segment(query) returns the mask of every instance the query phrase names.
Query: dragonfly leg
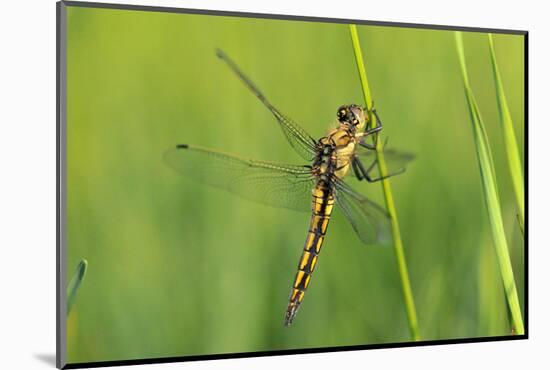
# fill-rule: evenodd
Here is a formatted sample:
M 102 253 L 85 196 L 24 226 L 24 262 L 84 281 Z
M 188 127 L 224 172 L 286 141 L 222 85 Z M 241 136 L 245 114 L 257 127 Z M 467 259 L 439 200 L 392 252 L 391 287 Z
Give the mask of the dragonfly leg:
M 352 162 L 352 168 L 357 179 L 360 181 L 364 180 L 364 176 L 361 174 L 361 170 L 358 167 L 358 163 L 357 165 L 358 159 L 356 158 L 354 158 Z
M 375 117 L 377 121 L 377 126 L 382 126 L 382 122 L 378 115 L 377 110 L 373 108 L 371 109 L 373 110 L 371 110 Z
M 381 131 L 382 127 L 381 125 L 378 125 L 378 120 L 377 122 L 377 126 L 375 127 L 364 131 L 361 136 L 365 137 L 373 134 L 377 132 Z
M 375 144 L 371 144 L 365 141 L 364 137 L 360 142 L 359 140 L 359 145 L 366 148 L 370 150 L 376 150 L 376 146 Z M 389 140 L 389 137 L 385 137 L 383 147 L 384 149 L 387 145 Z
M 377 160 L 375 159 L 368 168 L 365 168 L 362 162 L 358 158 L 354 158 L 354 169 L 356 165 L 356 167 L 363 177 L 369 182 L 377 182 L 400 174 L 405 172 L 405 168 L 393 173 L 384 176 L 374 177 L 376 178 L 371 177 L 369 173 L 374 169 L 377 164 Z
M 375 116 L 376 122 L 376 126 L 372 128 L 366 130 L 357 136 L 360 137 L 359 144 L 364 147 L 371 150 L 375 150 L 378 140 L 378 136 L 377 134 L 374 140 L 374 144 L 367 143 L 366 141 L 366 137 L 367 137 L 382 130 L 382 123 L 375 109 L 374 108 L 371 110 Z
M 370 150 L 376 150 L 376 146 L 373 144 L 367 143 L 363 138 L 359 143 L 361 146 L 366 148 Z
M 367 130 L 364 131 L 363 135 L 366 136 L 367 136 L 380 131 L 382 128 L 382 123 L 377 113 L 376 109 L 372 108 L 371 111 L 374 114 L 376 122 L 376 126 Z
M 359 181 L 365 180 L 369 181 L 368 178 L 368 172 L 365 168 L 362 162 L 356 157 L 355 157 L 352 162 L 352 167 Z
M 374 178 L 369 177 L 371 176 L 367 176 L 366 178 L 368 182 L 376 182 L 395 176 L 401 174 L 405 172 L 405 168 L 402 169 L 396 172 L 389 174 L 385 176 L 381 176 Z

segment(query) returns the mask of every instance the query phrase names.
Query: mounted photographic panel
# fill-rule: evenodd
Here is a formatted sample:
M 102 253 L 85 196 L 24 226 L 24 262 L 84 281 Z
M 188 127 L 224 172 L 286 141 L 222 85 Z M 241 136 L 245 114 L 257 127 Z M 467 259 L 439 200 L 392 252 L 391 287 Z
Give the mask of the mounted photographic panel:
M 527 281 L 526 158 L 527 104 L 526 81 L 527 32 L 353 20 L 77 2 L 58 2 L 58 230 L 57 365 L 61 368 L 201 360 L 527 338 Z

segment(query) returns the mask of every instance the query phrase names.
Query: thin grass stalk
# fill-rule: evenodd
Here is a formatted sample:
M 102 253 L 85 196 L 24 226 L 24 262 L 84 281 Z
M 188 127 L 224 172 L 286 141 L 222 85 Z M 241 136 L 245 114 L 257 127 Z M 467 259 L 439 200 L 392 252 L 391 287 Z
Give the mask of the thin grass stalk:
M 505 235 L 499 199 L 493 159 L 490 150 L 489 142 L 478 106 L 470 87 L 465 60 L 462 36 L 461 32 L 455 32 L 455 40 L 461 68 L 465 90 L 465 93 L 471 117 L 478 162 L 480 171 L 485 202 L 489 217 L 493 240 L 505 293 L 512 318 L 512 332 L 519 334 L 524 334 L 524 329 L 521 311 L 510 258 Z
M 85 277 L 87 269 L 87 261 L 84 259 L 79 262 L 79 263 L 74 274 L 69 283 L 67 289 L 67 316 L 68 316 L 72 308 L 79 288 L 81 284 Z
M 393 243 L 400 278 L 410 334 L 411 339 L 415 341 L 420 340 L 416 310 L 409 277 L 408 271 L 396 210 L 389 179 L 385 179 L 381 181 L 385 199 L 386 207 L 391 219 L 391 227 Z M 372 98 L 365 69 L 359 40 L 356 25 L 349 25 L 352 43 L 365 101 L 368 111 L 371 127 L 375 126 L 375 117 L 372 111 Z M 382 177 L 387 176 L 388 173 L 382 150 L 382 140 L 375 140 L 376 148 L 377 163 Z
M 488 33 L 488 38 L 494 77 L 495 81 L 497 100 L 501 125 L 504 134 L 505 144 L 509 169 L 512 180 L 518 211 L 518 219 L 522 235 L 524 227 L 524 187 L 523 172 L 516 138 L 513 127 L 513 124 L 506 97 L 497 62 L 494 48 L 492 35 Z

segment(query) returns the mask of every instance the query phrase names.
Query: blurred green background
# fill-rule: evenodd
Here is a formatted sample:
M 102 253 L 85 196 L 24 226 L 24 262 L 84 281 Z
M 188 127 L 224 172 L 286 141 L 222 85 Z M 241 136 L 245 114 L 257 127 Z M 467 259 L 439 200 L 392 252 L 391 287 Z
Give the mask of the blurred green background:
M 81 258 L 89 260 L 88 273 L 68 319 L 68 361 L 78 362 L 257 351 L 410 341 L 393 248 L 363 246 L 340 213 L 333 217 L 316 272 L 295 323 L 289 328 L 282 327 L 284 313 L 309 221 L 309 215 L 249 202 L 228 193 L 188 181 L 163 163 L 162 154 L 175 143 L 190 143 L 258 159 L 303 164 L 283 136 L 273 117 L 214 54 L 215 47 L 223 48 L 281 110 L 301 124 L 314 137 L 322 137 L 333 124 L 338 105 L 363 101 L 347 25 L 68 7 L 68 270 L 70 275 Z M 420 334 L 424 340 L 502 335 L 511 333 L 487 217 L 472 133 L 452 32 L 371 26 L 358 27 L 373 96 L 391 147 L 413 152 L 417 157 L 405 174 L 391 180 L 418 314 Z M 466 33 L 466 55 L 472 85 L 485 120 L 493 152 L 510 251 L 522 306 L 524 294 L 524 244 L 516 220 L 516 212 L 499 123 L 487 38 L 483 33 Z M 524 49 L 522 36 L 496 35 L 496 51 L 522 155 L 524 128 Z M 383 205 L 381 185 L 350 181 L 355 188 Z

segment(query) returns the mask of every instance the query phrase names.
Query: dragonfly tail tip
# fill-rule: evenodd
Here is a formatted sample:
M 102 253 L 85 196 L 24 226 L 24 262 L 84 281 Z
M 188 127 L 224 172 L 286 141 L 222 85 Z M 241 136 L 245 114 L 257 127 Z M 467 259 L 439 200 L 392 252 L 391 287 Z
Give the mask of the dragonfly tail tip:
M 295 302 L 291 302 L 288 306 L 285 315 L 284 327 L 289 327 L 293 322 L 296 315 L 299 307 L 299 303 Z
M 186 144 L 179 144 L 175 147 L 178 149 L 187 149 L 190 147 Z

